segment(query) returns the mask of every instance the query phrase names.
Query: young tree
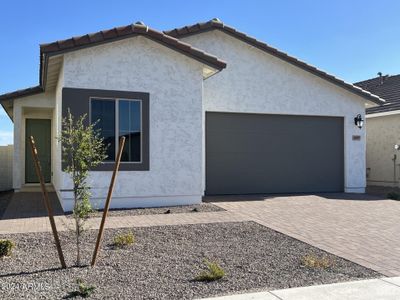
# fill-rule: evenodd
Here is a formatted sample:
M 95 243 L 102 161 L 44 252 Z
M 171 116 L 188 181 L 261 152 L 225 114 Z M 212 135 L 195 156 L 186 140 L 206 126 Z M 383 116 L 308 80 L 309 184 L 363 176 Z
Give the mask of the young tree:
M 74 202 L 73 215 L 75 222 L 75 232 L 77 252 L 76 263 L 79 267 L 81 264 L 81 259 L 80 248 L 81 236 L 84 229 L 84 223 L 88 218 L 92 208 L 90 201 L 90 187 L 88 186 L 87 179 L 90 170 L 98 165 L 107 158 L 106 152 L 107 146 L 105 146 L 99 130 L 94 129 L 96 124 L 85 125 L 86 114 L 75 120 L 68 109 L 67 117 L 63 119 L 61 135 L 57 138 L 62 147 L 62 159 L 65 166 L 64 171 L 71 176 L 73 186 Z

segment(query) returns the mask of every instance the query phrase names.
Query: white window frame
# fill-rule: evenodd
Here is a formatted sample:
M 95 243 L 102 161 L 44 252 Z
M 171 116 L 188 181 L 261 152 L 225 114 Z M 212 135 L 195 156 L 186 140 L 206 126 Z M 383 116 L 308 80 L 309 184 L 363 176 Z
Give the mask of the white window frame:
M 122 98 L 102 97 L 91 96 L 89 99 L 89 121 L 92 125 L 92 100 L 103 100 L 114 101 L 115 107 L 115 158 L 117 157 L 119 145 L 119 101 L 126 101 L 139 102 L 140 104 L 140 161 L 121 161 L 121 163 L 126 164 L 143 164 L 143 104 L 141 99 Z M 104 161 L 105 164 L 110 163 L 115 163 L 115 159 L 114 161 Z

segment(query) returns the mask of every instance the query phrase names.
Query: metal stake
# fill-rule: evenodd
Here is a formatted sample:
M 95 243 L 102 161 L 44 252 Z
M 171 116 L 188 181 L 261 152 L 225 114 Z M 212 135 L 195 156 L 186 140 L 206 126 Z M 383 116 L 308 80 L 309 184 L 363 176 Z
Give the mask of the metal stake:
M 66 266 L 63 254 L 61 247 L 59 238 L 54 218 L 53 210 L 51 204 L 49 200 L 47 191 L 45 185 L 45 181 L 43 176 L 40 162 L 38 157 L 38 153 L 33 136 L 30 136 L 29 139 L 30 144 L 33 158 L 36 172 L 40 182 L 43 199 L 47 210 L 54 238 L 59 258 L 62 268 L 66 268 Z
M 105 205 L 98 235 L 95 248 L 92 259 L 91 264 L 92 268 L 95 265 L 97 256 L 102 239 L 105 224 L 106 218 L 108 214 L 110 204 L 113 191 L 115 182 L 119 168 L 123 149 L 125 142 L 125 137 L 121 137 L 120 141 L 118 154 L 110 184 L 106 201 Z

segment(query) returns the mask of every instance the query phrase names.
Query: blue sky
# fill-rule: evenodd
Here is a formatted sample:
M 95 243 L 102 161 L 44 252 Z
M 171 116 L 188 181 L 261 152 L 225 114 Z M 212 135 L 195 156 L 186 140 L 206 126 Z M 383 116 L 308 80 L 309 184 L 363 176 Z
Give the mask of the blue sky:
M 104 1 L 100 0 L 92 1 L 53 1 L 24 1 L 14 0 L 1 2 L 0 35 L 0 94 L 18 89 L 34 86 L 38 84 L 39 44 L 127 24 L 141 20 L 151 27 L 161 30 L 182 26 L 218 17 L 224 22 L 294 56 L 318 67 L 347 81 L 352 82 L 374 77 L 379 70 L 385 74 L 400 74 L 400 1 L 345 0 L 326 1 L 306 0 L 282 0 L 278 1 L 260 0 L 226 1 L 210 0 L 192 1 L 186 0 L 150 1 Z M 12 142 L 12 123 L 0 107 L 0 145 Z

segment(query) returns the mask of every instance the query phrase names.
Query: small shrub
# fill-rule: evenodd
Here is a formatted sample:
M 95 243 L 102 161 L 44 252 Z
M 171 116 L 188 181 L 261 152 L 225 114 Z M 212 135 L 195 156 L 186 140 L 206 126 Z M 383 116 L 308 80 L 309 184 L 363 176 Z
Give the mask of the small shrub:
M 121 248 L 132 245 L 134 243 L 135 239 L 133 234 L 130 230 L 130 232 L 123 234 L 119 234 L 114 237 L 114 241 L 113 245 L 118 248 Z
M 390 192 L 387 194 L 387 198 L 389 199 L 396 200 L 400 200 L 400 196 L 399 193 L 395 192 Z
M 12 252 L 12 250 L 15 246 L 15 244 L 10 240 L 0 240 L 0 257 L 10 256 Z
M 82 279 L 77 279 L 78 289 L 79 293 L 81 297 L 85 298 L 89 296 L 94 292 L 95 288 L 96 287 L 92 286 L 86 285 Z
M 195 279 L 197 281 L 213 281 L 218 280 L 224 277 L 225 275 L 225 271 L 218 264 L 214 262 L 210 262 L 207 260 L 205 260 L 204 263 L 207 269 L 207 270 L 201 272 Z
M 93 294 L 95 289 L 95 286 L 90 286 L 85 283 L 82 279 L 77 279 L 76 282 L 78 285 L 78 290 L 71 292 L 65 297 L 63 298 L 73 298 L 78 297 L 87 298 Z
M 326 256 L 319 257 L 319 256 L 312 254 L 307 254 L 309 255 L 305 255 L 302 259 L 302 264 L 307 267 L 310 268 L 315 268 L 326 269 L 334 266 L 334 260 Z

